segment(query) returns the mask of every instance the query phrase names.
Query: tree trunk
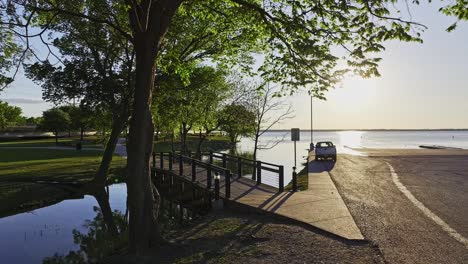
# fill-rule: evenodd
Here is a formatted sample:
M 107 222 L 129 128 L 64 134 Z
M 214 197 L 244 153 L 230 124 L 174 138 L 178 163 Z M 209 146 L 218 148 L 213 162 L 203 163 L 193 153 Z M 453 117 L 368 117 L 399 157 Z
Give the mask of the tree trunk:
M 253 160 L 257 160 L 258 141 L 259 137 L 258 133 L 256 133 L 254 141 L 254 145 Z M 252 174 L 252 180 L 256 180 L 256 167 L 254 166 Z
M 118 235 L 118 230 L 113 217 L 112 210 L 110 206 L 108 194 L 103 187 L 94 192 L 93 195 L 98 203 L 99 207 L 100 207 L 104 222 L 107 228 L 107 230 L 111 235 L 116 236 Z
M 171 136 L 171 148 L 173 153 L 175 150 L 174 142 L 175 134 L 174 136 L 174 131 L 172 131 Z
M 129 140 L 127 143 L 128 155 L 128 176 L 127 187 L 129 206 L 129 249 L 131 254 L 142 255 L 152 246 L 160 241 L 160 236 L 157 225 L 157 217 L 159 210 L 159 193 L 153 186 L 150 175 L 150 159 L 153 149 L 153 126 L 151 113 L 150 109 L 151 95 L 153 89 L 155 68 L 154 66 L 155 58 L 155 53 L 152 46 L 151 39 L 145 39 L 144 33 L 135 37 L 136 61 L 136 81 L 134 94 L 133 113 L 130 123 Z
M 201 149 L 203 141 L 206 139 L 206 135 L 204 136 L 203 137 L 201 130 L 199 133 L 199 140 L 197 146 L 197 158 L 198 156 L 200 160 L 201 158 L 201 151 L 202 153 Z
M 153 148 L 153 127 L 150 107 L 155 75 L 155 62 L 161 41 L 167 31 L 171 20 L 182 1 L 178 0 L 166 0 L 148 4 L 146 0 L 140 4 L 133 2 L 128 12 L 133 35 L 133 42 L 136 56 L 135 73 L 135 83 L 133 107 L 130 123 L 129 138 L 127 145 L 128 154 L 127 165 L 127 186 L 129 213 L 129 254 L 142 255 L 152 246 L 160 241 L 160 237 L 157 220 L 160 198 L 158 191 L 151 182 L 150 169 L 150 160 Z
M 187 137 L 189 129 L 186 123 L 182 123 L 181 132 L 181 139 L 182 143 L 181 150 L 183 153 L 187 153 L 188 151 L 187 141 Z
M 81 128 L 80 131 L 80 141 L 83 141 L 84 137 L 84 128 Z
M 94 179 L 94 182 L 100 185 L 105 185 L 107 178 L 109 168 L 112 161 L 113 155 L 115 151 L 116 145 L 118 141 L 120 133 L 121 133 L 125 126 L 125 121 L 116 119 L 113 121 L 111 133 L 105 148 L 99 168 Z
M 54 135 L 55 133 L 56 145 L 58 145 L 58 138 L 59 132 L 55 132 Z

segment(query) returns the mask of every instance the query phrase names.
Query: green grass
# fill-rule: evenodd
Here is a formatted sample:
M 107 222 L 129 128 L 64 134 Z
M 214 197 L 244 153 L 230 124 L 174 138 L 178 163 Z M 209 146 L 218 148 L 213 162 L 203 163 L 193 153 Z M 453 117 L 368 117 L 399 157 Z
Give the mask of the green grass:
M 0 147 L 0 217 L 18 213 L 18 212 L 27 211 L 54 203 L 70 197 L 70 193 L 66 191 L 58 185 L 52 184 L 37 184 L 38 181 L 49 182 L 72 183 L 83 183 L 92 180 L 97 170 L 101 160 L 102 151 L 86 151 L 47 149 L 10 149 Z M 109 174 L 111 178 L 123 175 L 126 164 L 126 159 L 114 155 Z
M 217 135 L 213 135 L 204 140 L 202 144 L 202 152 L 211 151 L 217 151 L 229 149 L 230 145 L 229 138 L 225 136 Z M 164 140 L 159 140 L 154 143 L 154 150 L 157 152 L 168 152 L 172 151 L 172 144 L 170 139 L 166 139 Z M 187 146 L 192 152 L 196 152 L 197 148 L 198 140 L 199 142 L 198 136 L 190 135 L 187 139 Z M 177 151 L 181 149 L 181 144 L 179 138 L 174 143 L 174 149 Z
M 12 149 L 0 148 L 0 181 L 22 182 L 25 181 L 49 181 L 72 182 L 82 182 L 90 180 L 93 178 L 101 161 L 102 151 L 86 151 L 43 149 Z M 120 173 L 123 168 L 126 164 L 126 160 L 118 156 L 114 156 L 110 171 L 110 177 L 115 176 Z
M 301 191 L 309 189 L 308 188 L 308 169 L 306 165 L 297 175 L 297 189 Z M 292 180 L 286 187 L 285 185 L 285 190 L 292 190 Z
M 17 140 L 2 142 L 0 142 L 0 147 L 34 147 L 55 146 L 65 146 L 74 147 L 80 140 L 79 136 L 67 138 L 59 138 L 57 145 L 55 138 L 42 139 L 32 140 Z M 89 136 L 84 138 L 82 144 L 84 148 L 103 148 L 103 145 L 99 143 L 99 140 L 97 136 Z

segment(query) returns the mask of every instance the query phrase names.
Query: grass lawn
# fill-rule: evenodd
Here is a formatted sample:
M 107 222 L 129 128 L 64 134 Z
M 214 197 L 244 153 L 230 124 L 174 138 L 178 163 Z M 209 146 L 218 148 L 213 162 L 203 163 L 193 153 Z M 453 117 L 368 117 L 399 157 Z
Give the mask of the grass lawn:
M 229 138 L 225 136 L 217 135 L 213 135 L 204 140 L 202 144 L 202 151 L 217 151 L 229 149 L 230 145 Z M 159 152 L 170 152 L 172 149 L 172 144 L 170 139 L 166 139 L 164 140 L 159 140 L 154 143 L 154 151 Z M 196 152 L 199 139 L 198 136 L 190 135 L 187 138 L 187 146 L 192 152 Z M 174 148 L 177 152 L 181 147 L 180 139 L 176 139 L 174 142 Z
M 73 147 L 80 141 L 80 137 L 75 136 L 73 137 L 59 138 L 58 145 L 56 143 L 55 138 L 42 139 L 28 140 L 16 140 L 12 141 L 0 142 L 0 147 L 33 147 L 54 146 L 66 146 Z M 102 144 L 98 143 L 99 140 L 97 136 L 86 136 L 83 141 L 82 144 L 84 148 L 103 148 Z
M 49 181 L 72 182 L 83 182 L 92 179 L 101 161 L 102 151 L 89 151 L 85 150 L 81 151 L 69 150 L 41 149 L 9 149 L 0 147 L 0 181 L 18 182 L 31 181 Z M 110 171 L 110 176 L 115 176 L 126 166 L 126 160 L 118 156 L 114 156 Z
M 306 165 L 297 175 L 297 189 L 301 191 L 309 189 L 308 188 L 308 169 Z M 292 180 L 286 187 L 285 185 L 285 190 L 292 190 Z
M 45 206 L 69 198 L 71 194 L 58 186 L 53 184 L 38 184 L 37 181 L 66 183 L 75 182 L 82 183 L 93 179 L 101 160 L 102 151 L 85 151 L 46 149 L 10 149 L 0 147 L 0 217 Z M 127 160 L 119 156 L 114 156 L 109 173 L 110 177 L 122 176 Z

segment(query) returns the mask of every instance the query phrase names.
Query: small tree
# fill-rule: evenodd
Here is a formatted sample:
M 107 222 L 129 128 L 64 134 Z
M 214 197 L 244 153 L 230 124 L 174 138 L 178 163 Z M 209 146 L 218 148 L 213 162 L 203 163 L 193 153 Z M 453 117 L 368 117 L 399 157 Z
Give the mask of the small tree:
M 88 107 L 81 105 L 79 107 L 74 105 L 66 105 L 64 106 L 59 107 L 59 109 L 69 114 L 70 119 L 69 134 L 70 137 L 70 131 L 79 131 L 80 133 L 80 140 L 82 141 L 83 139 L 84 131 L 90 127 L 92 121 L 93 115 L 92 111 Z
M 20 107 L 12 106 L 11 106 L 6 102 L 4 102 L 0 101 L 0 129 L 3 129 L 10 124 L 13 124 L 22 120 L 22 111 Z
M 58 138 L 59 132 L 64 131 L 66 131 L 70 125 L 70 116 L 65 112 L 57 108 L 53 108 L 43 112 L 43 118 L 41 123 L 41 127 L 43 130 L 52 131 L 54 134 L 56 138 L 56 144 L 58 144 Z
M 284 139 L 284 136 L 283 138 L 259 144 L 259 139 L 264 133 L 270 130 L 275 126 L 286 120 L 294 117 L 293 115 L 291 106 L 286 103 L 278 97 L 275 97 L 274 88 L 267 83 L 263 83 L 263 84 L 251 86 L 253 96 L 249 97 L 249 108 L 255 115 L 255 123 L 253 136 L 254 142 L 254 148 L 253 159 L 256 160 L 258 150 L 263 149 L 271 149 Z
M 246 106 L 239 104 L 231 104 L 223 108 L 220 123 L 220 128 L 228 134 L 230 141 L 233 146 L 237 143 L 240 136 L 250 136 L 254 133 L 255 123 L 255 116 L 254 112 L 250 111 Z

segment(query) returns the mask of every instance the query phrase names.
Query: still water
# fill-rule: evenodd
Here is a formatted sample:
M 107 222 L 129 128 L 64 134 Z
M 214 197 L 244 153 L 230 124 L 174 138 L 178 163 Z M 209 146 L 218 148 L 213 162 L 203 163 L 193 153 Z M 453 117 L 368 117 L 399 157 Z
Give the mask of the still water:
M 86 195 L 81 199 L 65 200 L 53 205 L 6 217 L 0 219 L 0 263 L 43 263 L 44 258 L 49 258 L 55 255 L 67 255 L 70 250 L 79 250 L 80 246 L 75 240 L 74 233 L 78 232 L 84 234 L 89 233 L 89 225 L 95 219 L 97 214 L 96 210 L 99 206 L 97 199 L 90 195 Z M 115 184 L 109 187 L 109 202 L 111 208 L 114 213 L 124 214 L 126 209 L 126 184 Z
M 357 155 L 361 153 L 351 148 L 406 148 L 417 149 L 421 145 L 441 145 L 451 147 L 465 148 L 468 149 L 468 131 L 462 131 L 347 131 L 313 132 L 313 139 L 314 143 L 321 141 L 332 141 L 337 147 L 338 153 L 344 153 Z M 260 139 L 260 145 L 271 145 L 280 141 L 276 146 L 270 149 L 264 149 L 259 151 L 256 159 L 285 166 L 285 185 L 292 179 L 292 168 L 294 165 L 294 145 L 291 141 L 291 136 L 290 132 L 266 132 Z M 299 172 L 304 167 L 301 163 L 305 161 L 311 138 L 311 133 L 309 131 L 300 133 L 300 141 L 297 142 L 297 167 Z M 253 141 L 249 138 L 243 138 L 236 148 L 242 153 L 253 152 Z M 275 178 L 272 174 L 264 178 L 266 183 L 272 185 L 276 184 Z

